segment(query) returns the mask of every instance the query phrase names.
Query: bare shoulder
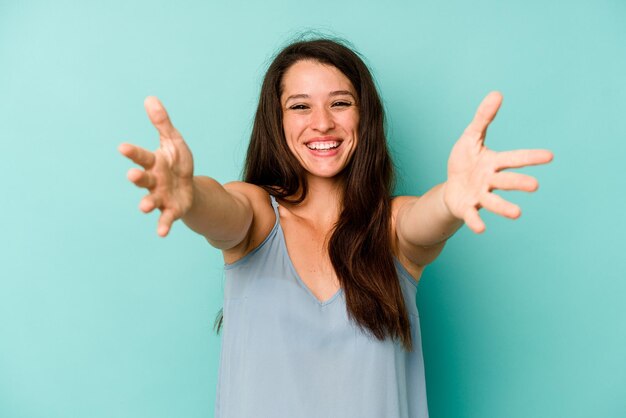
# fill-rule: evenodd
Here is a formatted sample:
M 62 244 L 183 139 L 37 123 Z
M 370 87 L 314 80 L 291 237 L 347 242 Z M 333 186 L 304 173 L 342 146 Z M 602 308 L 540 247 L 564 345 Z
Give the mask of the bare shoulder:
M 391 230 L 391 242 L 393 254 L 403 266 L 411 275 L 415 280 L 419 281 L 425 267 L 417 264 L 407 257 L 401 250 L 401 243 L 400 243 L 396 228 L 398 216 L 401 216 L 406 207 L 410 204 L 418 200 L 419 196 L 396 196 L 392 198 L 391 205 L 391 220 L 390 224 Z
M 247 236 L 241 243 L 234 247 L 223 251 L 224 260 L 226 264 L 231 264 L 242 258 L 256 247 L 267 237 L 274 225 L 276 219 L 269 194 L 265 189 L 256 185 L 240 181 L 235 181 L 224 184 L 224 188 L 243 204 L 249 208 L 252 212 L 252 221 Z
M 235 194 L 242 195 L 252 204 L 265 200 L 268 201 L 269 199 L 269 195 L 267 191 L 261 187 L 254 184 L 249 183 L 241 181 L 234 181 L 227 183 L 225 183 L 223 187 L 228 191 Z
M 396 196 L 392 198 L 391 204 L 392 216 L 393 217 L 397 216 L 398 212 L 408 203 L 414 202 L 419 199 L 419 196 Z

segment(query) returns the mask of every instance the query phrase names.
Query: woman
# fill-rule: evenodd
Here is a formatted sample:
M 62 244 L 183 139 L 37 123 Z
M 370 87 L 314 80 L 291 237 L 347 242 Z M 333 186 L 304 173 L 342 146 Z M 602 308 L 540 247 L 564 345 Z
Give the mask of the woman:
M 321 39 L 290 44 L 275 57 L 264 79 L 245 166 L 244 181 L 222 185 L 208 177 L 194 176 L 192 155 L 157 98 L 148 97 L 145 103 L 148 116 L 161 135 L 161 146 L 154 153 L 129 144 L 122 144 L 119 151 L 145 169 L 130 169 L 128 177 L 136 185 L 150 190 L 139 206 L 144 213 L 160 208 L 158 234 L 165 237 L 177 218 L 223 251 L 226 273 L 224 329 L 216 411 L 219 417 L 425 417 L 427 410 L 418 316 L 415 300 L 416 286 L 425 266 L 438 256 L 448 238 L 464 223 L 477 234 L 486 229 L 477 212 L 481 207 L 508 218 L 518 218 L 520 208 L 492 193 L 493 189 L 535 191 L 538 182 L 530 176 L 502 171 L 507 168 L 547 163 L 553 155 L 545 150 L 492 151 L 483 146 L 487 128 L 503 100 L 498 92 L 489 93 L 450 154 L 447 181 L 421 196 L 391 196 L 393 175 L 384 132 L 384 112 L 370 72 L 356 53 L 338 42 Z

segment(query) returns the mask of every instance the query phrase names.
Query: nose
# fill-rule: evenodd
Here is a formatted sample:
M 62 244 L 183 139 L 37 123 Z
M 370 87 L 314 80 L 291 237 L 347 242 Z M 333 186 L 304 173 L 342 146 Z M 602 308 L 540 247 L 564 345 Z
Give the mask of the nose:
M 311 117 L 310 124 L 312 129 L 322 132 L 325 132 L 334 128 L 334 121 L 333 116 L 329 109 L 323 108 L 316 109 L 311 113 Z

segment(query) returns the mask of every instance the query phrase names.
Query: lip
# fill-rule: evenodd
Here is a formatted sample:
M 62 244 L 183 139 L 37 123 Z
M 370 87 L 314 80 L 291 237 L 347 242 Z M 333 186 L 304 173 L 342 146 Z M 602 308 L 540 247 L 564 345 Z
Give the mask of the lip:
M 311 155 L 318 157 L 330 157 L 334 156 L 338 154 L 342 148 L 343 141 L 338 139 L 329 139 L 325 140 L 315 139 L 305 143 L 307 144 L 313 142 L 338 142 L 338 146 L 335 148 L 324 150 L 311 149 L 305 145 L 306 148 Z
M 341 142 L 343 142 L 343 140 L 337 137 L 331 136 L 323 136 L 325 137 L 320 137 L 312 138 L 303 143 L 307 145 L 313 142 L 339 142 L 341 146 Z

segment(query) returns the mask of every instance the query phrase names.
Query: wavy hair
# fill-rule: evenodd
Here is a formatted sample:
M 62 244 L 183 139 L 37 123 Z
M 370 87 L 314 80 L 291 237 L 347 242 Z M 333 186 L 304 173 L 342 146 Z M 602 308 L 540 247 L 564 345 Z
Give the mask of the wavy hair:
M 282 81 L 285 72 L 298 61 L 311 60 L 335 67 L 349 79 L 357 94 L 359 109 L 358 143 L 350 161 L 343 171 L 343 200 L 340 215 L 331 235 L 328 246 L 329 256 L 345 295 L 348 316 L 359 328 L 380 340 L 390 337 L 401 342 L 407 351 L 412 351 L 410 322 L 394 263 L 390 238 L 391 195 L 394 181 L 393 165 L 386 143 L 384 110 L 370 71 L 359 55 L 340 41 L 325 38 L 294 42 L 281 50 L 271 63 L 263 80 L 244 169 L 244 181 L 262 187 L 271 194 L 297 204 L 306 198 L 308 188 L 304 169 L 289 149 L 285 138 L 281 103 Z M 222 322 L 221 312 L 215 325 L 219 333 Z

